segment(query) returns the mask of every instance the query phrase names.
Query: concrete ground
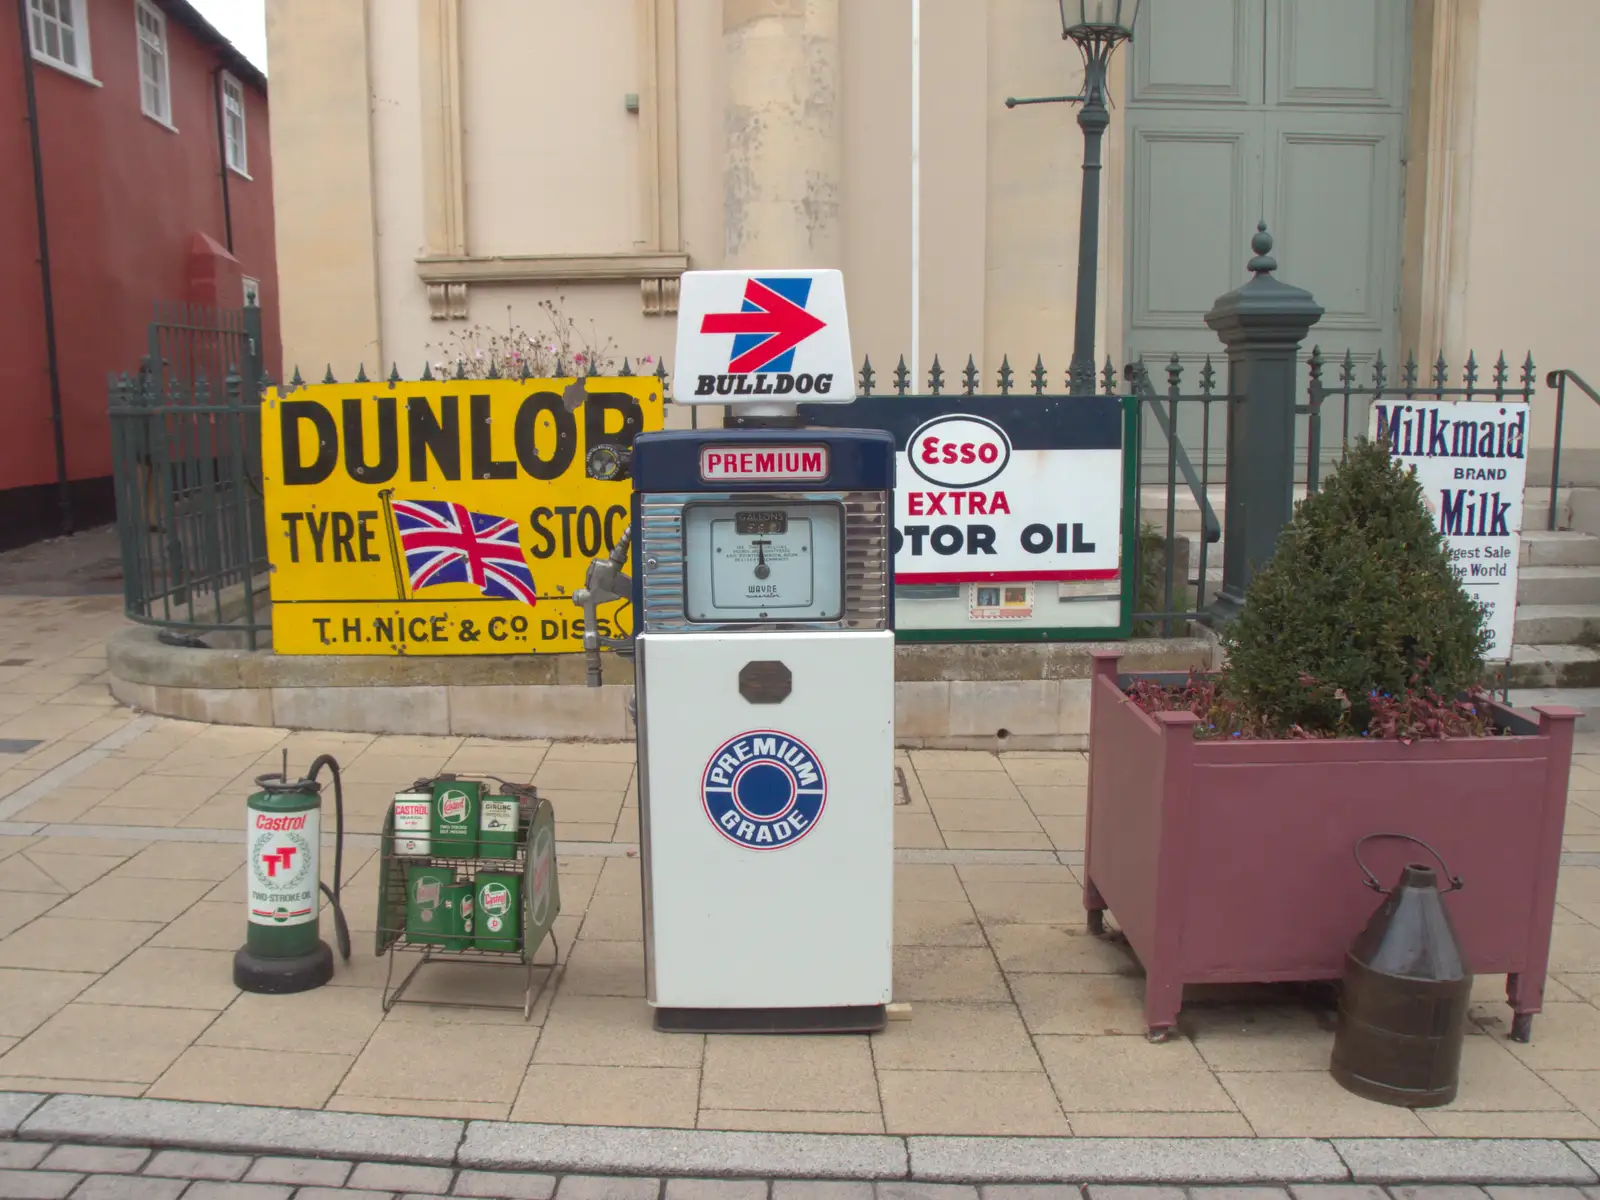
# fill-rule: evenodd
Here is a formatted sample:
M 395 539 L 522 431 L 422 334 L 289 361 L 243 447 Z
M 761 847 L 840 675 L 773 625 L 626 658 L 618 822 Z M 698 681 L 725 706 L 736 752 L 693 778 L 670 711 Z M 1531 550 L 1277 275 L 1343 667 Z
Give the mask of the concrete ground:
M 644 1002 L 636 802 L 631 746 L 333 734 L 187 724 L 122 710 L 105 690 L 103 641 L 123 623 L 116 597 L 0 598 L 0 1090 L 123 1095 L 347 1111 L 584 1125 L 861 1133 L 1114 1136 L 1600 1138 L 1600 741 L 1585 737 L 1574 775 L 1547 1005 L 1530 1046 L 1507 1042 L 1502 979 L 1482 978 L 1457 1102 L 1419 1113 L 1367 1103 L 1340 1090 L 1327 1075 L 1332 1019 L 1323 996 L 1290 988 L 1192 992 L 1178 1040 L 1151 1046 L 1142 1036 L 1140 968 L 1122 948 L 1084 933 L 1078 878 L 1086 764 L 1082 755 L 915 752 L 899 757 L 896 993 L 914 1012 L 874 1038 L 797 1039 L 655 1034 Z M 562 964 L 529 1024 L 503 1010 L 380 1006 L 386 962 L 374 957 L 377 828 L 397 786 L 444 769 L 488 771 L 537 783 L 558 813 Z M 244 936 L 241 811 L 255 774 L 278 769 L 285 748 L 294 769 L 329 751 L 346 767 L 348 820 L 345 897 L 357 954 L 328 987 L 298 997 L 243 995 L 231 986 L 231 955 Z M 515 1000 L 520 973 L 497 967 L 433 967 L 419 996 Z

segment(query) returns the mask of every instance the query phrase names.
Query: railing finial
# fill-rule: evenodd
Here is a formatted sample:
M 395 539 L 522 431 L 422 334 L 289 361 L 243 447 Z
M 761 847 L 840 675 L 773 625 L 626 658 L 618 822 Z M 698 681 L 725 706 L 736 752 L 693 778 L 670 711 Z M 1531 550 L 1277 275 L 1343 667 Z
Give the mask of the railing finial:
M 1258 221 L 1257 231 L 1250 243 L 1255 255 L 1246 266 L 1259 277 L 1275 271 L 1278 267 L 1278 262 L 1270 253 L 1274 245 L 1274 240 L 1268 231 L 1265 219 Z

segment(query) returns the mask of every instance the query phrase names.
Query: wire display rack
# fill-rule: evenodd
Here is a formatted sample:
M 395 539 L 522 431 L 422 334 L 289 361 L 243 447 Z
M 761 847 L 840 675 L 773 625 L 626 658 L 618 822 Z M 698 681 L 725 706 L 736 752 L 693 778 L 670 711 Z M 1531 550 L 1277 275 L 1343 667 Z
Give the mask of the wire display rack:
M 467 840 L 450 844 L 451 853 L 398 853 L 393 806 L 385 816 L 381 836 L 376 955 L 389 958 L 381 1005 L 386 1013 L 400 1002 L 424 1005 L 517 1009 L 518 1005 L 471 999 L 415 999 L 405 994 L 424 966 L 466 964 L 523 967 L 527 973 L 521 1010 L 528 1020 L 559 964 L 560 952 L 553 926 L 560 909 L 553 806 L 530 785 L 513 784 L 494 777 L 459 774 L 418 781 L 409 791 L 428 792 L 437 781 L 488 780 L 501 786 L 497 797 L 484 790 L 484 798 L 515 798 L 520 819 L 513 854 L 505 857 L 481 857 L 487 851 L 503 851 L 505 843 Z M 475 895 L 480 874 L 515 875 L 520 881 L 515 949 L 483 948 L 477 942 L 502 940 L 488 937 L 480 916 L 471 934 L 433 934 L 423 940 L 407 923 L 409 880 L 419 867 L 452 871 L 459 884 L 471 884 Z M 395 984 L 396 958 L 401 953 L 415 954 L 416 960 Z M 547 938 L 551 946 L 551 959 L 540 962 L 536 957 Z M 446 937 L 469 945 L 441 945 Z

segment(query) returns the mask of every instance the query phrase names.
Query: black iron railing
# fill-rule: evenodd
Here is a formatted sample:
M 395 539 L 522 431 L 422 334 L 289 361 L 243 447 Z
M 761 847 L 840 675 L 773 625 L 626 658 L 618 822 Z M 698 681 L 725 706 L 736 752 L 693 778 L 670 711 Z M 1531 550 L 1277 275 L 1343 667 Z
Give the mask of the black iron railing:
M 255 308 L 231 312 L 188 305 L 158 308 L 150 333 L 151 354 L 136 374 L 113 376 L 108 390 L 118 531 L 124 568 L 125 612 L 131 620 L 175 630 L 239 632 L 253 650 L 269 626 L 266 586 L 267 559 L 260 467 L 260 392 L 268 383 L 260 364 L 260 313 Z
M 1160 621 L 1162 636 L 1173 636 L 1175 621 L 1207 620 L 1209 548 L 1222 540 L 1222 526 L 1210 502 L 1211 471 L 1218 457 L 1212 444 L 1212 406 L 1228 398 L 1216 392 L 1216 373 L 1208 355 L 1199 373 L 1199 393 L 1182 393 L 1183 365 L 1175 352 L 1166 364 L 1167 392 L 1157 393 L 1142 359 L 1124 367 L 1124 377 L 1132 394 L 1140 398 L 1140 440 L 1137 448 L 1140 504 L 1143 509 L 1143 484 L 1150 457 L 1145 422 L 1147 414 L 1153 421 L 1165 447 L 1164 532 L 1159 541 L 1142 535 L 1136 610 L 1134 620 L 1139 625 Z M 1194 600 L 1189 604 L 1187 556 L 1180 551 L 1177 511 L 1179 479 L 1195 500 L 1199 516 Z M 1181 438 L 1183 410 L 1198 411 L 1200 426 L 1200 466 L 1197 471 Z M 1160 577 L 1159 603 L 1154 603 L 1148 577 L 1153 560 Z
M 1558 514 L 1557 500 L 1560 476 L 1566 390 L 1569 381 L 1594 402 L 1600 405 L 1600 394 L 1579 375 L 1570 369 L 1559 369 L 1546 374 L 1546 385 L 1557 392 L 1554 425 L 1547 530 L 1553 531 L 1557 528 Z

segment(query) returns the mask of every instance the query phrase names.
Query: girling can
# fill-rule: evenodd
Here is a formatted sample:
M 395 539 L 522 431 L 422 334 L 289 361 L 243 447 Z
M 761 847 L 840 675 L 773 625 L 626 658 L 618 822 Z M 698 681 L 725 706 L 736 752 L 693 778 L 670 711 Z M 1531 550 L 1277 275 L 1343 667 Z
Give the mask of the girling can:
M 432 793 L 409 791 L 396 794 L 394 799 L 393 850 L 397 856 L 426 857 L 432 852 Z
M 475 943 L 478 949 L 515 952 L 520 946 L 520 922 L 521 880 L 516 874 L 480 871 L 475 880 Z
M 480 806 L 481 810 L 478 857 L 508 859 L 515 858 L 519 818 L 519 806 L 517 798 L 512 796 L 490 795 L 481 797 Z

